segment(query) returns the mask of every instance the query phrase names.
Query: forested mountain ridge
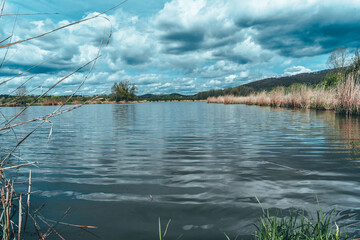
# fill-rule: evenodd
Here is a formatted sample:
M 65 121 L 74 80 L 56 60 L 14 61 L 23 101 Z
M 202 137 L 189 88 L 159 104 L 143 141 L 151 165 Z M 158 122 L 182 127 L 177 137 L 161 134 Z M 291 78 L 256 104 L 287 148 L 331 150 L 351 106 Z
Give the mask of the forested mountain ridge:
M 303 73 L 299 74 L 290 76 L 278 77 L 267 78 L 265 79 L 252 82 L 242 85 L 235 87 L 223 89 L 213 90 L 198 93 L 194 95 L 198 99 L 205 99 L 208 97 L 227 95 L 244 96 L 248 95 L 253 92 L 257 92 L 267 90 L 265 91 L 269 91 L 276 87 L 282 86 L 284 87 L 288 87 L 295 83 L 310 85 L 314 85 L 318 84 L 324 80 L 326 76 L 332 70 L 326 69 L 328 70 L 317 71 L 319 72 Z

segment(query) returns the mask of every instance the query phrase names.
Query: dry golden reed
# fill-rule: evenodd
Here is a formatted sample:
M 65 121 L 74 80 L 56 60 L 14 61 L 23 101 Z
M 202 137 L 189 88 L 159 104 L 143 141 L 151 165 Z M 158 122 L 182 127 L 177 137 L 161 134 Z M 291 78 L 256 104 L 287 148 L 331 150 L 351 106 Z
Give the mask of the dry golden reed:
M 266 91 L 252 94 L 248 96 L 239 97 L 228 95 L 229 96 L 209 97 L 207 103 L 239 104 L 245 104 L 278 107 L 309 109 L 334 110 L 347 114 L 360 114 L 360 84 L 355 80 L 353 75 L 349 75 L 345 81 L 333 88 L 317 87 L 313 87 L 304 85 L 287 88 L 282 87 L 278 87 L 273 90 L 268 92 Z

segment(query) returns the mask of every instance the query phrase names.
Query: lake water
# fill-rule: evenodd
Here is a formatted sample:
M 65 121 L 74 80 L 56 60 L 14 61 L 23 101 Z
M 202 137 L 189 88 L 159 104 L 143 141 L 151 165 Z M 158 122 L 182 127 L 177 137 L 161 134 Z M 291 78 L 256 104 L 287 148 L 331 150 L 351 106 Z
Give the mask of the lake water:
M 317 197 L 324 211 L 335 208 L 342 219 L 338 221 L 350 232 L 360 235 L 360 174 L 360 119 L 340 117 L 331 112 L 300 111 L 241 105 L 224 105 L 191 103 L 154 103 L 111 105 L 88 105 L 53 119 L 54 130 L 48 143 L 50 124 L 44 125 L 21 146 L 22 157 L 29 161 L 39 161 L 38 167 L 31 167 L 33 174 L 33 185 L 32 208 L 36 209 L 45 203 L 45 207 L 40 212 L 44 217 L 59 220 L 70 206 L 70 211 L 63 221 L 75 224 L 99 226 L 97 230 L 88 231 L 61 225 L 56 226 L 57 231 L 67 239 L 158 239 L 158 218 L 160 217 L 163 230 L 169 218 L 171 220 L 166 239 L 189 239 L 193 240 L 225 239 L 224 232 L 232 238 L 239 234 L 239 239 L 250 239 L 255 229 L 252 225 L 261 214 L 261 209 L 256 199 L 257 196 L 264 207 L 274 210 L 286 210 L 296 206 L 312 213 L 317 210 Z M 21 120 L 48 113 L 55 107 L 30 107 L 22 116 Z M 14 115 L 20 108 L 4 108 L 6 115 Z M 29 168 L 20 169 L 19 181 L 27 175 Z M 27 128 L 23 127 L 16 130 L 19 138 L 25 135 Z M 4 144 L 13 144 L 11 137 L 0 136 Z M 59 239 L 54 232 L 49 239 Z

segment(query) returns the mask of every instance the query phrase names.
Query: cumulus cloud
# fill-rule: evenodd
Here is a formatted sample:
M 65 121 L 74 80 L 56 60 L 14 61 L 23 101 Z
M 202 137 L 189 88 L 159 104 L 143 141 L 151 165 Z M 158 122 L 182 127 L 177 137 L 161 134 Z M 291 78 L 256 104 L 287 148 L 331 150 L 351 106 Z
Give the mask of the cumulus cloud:
M 138 15 L 126 12 L 126 8 L 114 11 L 100 18 L 67 28 L 44 37 L 11 47 L 4 65 L 0 70 L 0 79 L 6 79 L 47 59 L 51 60 L 23 75 L 22 81 L 29 77 L 34 76 L 28 85 L 35 86 L 42 84 L 47 87 L 96 56 L 104 34 L 106 38 L 112 31 L 112 37 L 107 47 L 103 46 L 100 58 L 82 93 L 95 94 L 109 89 L 115 81 L 128 80 L 138 85 L 139 93 L 168 93 L 177 92 L 190 94 L 205 90 L 234 86 L 258 79 L 263 76 L 290 75 L 311 71 L 304 62 L 328 53 L 341 46 L 356 48 L 360 38 L 360 17 L 357 13 L 360 7 L 360 3 L 355 0 L 350 0 L 345 3 L 331 0 L 325 2 L 320 0 L 290 1 L 277 0 L 271 1 L 248 1 L 172 0 L 165 3 L 161 10 L 154 11 L 153 16 Z M 42 20 L 27 20 L 19 17 L 12 41 L 31 37 L 72 22 L 68 19 L 58 20 L 49 16 Z M 61 94 L 68 93 L 74 85 L 80 82 L 90 68 L 85 68 L 65 81 L 56 91 Z M 0 41 L 11 35 L 13 21 L 1 18 Z M 98 12 L 90 12 L 85 17 L 94 16 Z M 14 82 L 5 85 L 8 89 L 15 85 Z M 4 56 L 6 49 L 0 50 L 0 57 Z
M 245 7 L 247 14 L 240 14 L 236 22 L 237 26 L 241 28 L 250 28 L 256 31 L 255 38 L 258 43 L 265 48 L 278 51 L 281 55 L 289 57 L 295 57 L 314 56 L 319 54 L 328 53 L 343 45 L 350 47 L 358 47 L 359 36 L 355 33 L 360 30 L 360 18 L 356 13 L 359 7 L 359 1 L 350 1 L 345 4 L 335 1 L 293 1 L 289 2 L 277 0 L 278 1 L 263 1 L 261 5 L 259 1 L 253 1 Z
M 311 72 L 311 69 L 306 68 L 302 66 L 294 66 L 289 68 L 288 68 L 284 70 L 284 75 L 291 76 L 289 75 L 294 75 L 302 73 L 307 73 Z

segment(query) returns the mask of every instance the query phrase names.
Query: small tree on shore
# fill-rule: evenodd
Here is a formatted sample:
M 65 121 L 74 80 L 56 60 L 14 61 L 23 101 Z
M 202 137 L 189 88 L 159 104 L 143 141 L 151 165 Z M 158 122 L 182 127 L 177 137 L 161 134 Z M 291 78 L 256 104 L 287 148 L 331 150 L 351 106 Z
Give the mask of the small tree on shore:
M 359 79 L 360 73 L 360 54 L 359 49 L 356 49 L 354 56 L 352 60 L 353 62 L 351 70 L 353 72 L 356 79 Z
M 128 81 L 121 81 L 118 83 L 114 83 L 114 84 L 111 89 L 112 96 L 115 100 L 116 102 L 121 101 L 132 101 L 136 99 L 136 95 L 135 94 L 137 91 L 137 87 L 133 84 L 132 84 Z
M 25 97 L 27 93 L 27 90 L 25 86 L 22 86 L 18 87 L 16 91 L 16 95 L 18 98 L 18 103 L 23 104 L 25 103 Z
M 345 67 L 349 64 L 348 57 L 349 54 L 346 48 L 345 47 L 341 47 L 332 52 L 327 61 L 327 66 L 328 64 L 329 68 L 340 70 L 340 69 Z
M 331 53 L 326 63 L 329 68 L 333 70 L 332 71 L 328 73 L 321 85 L 326 87 L 327 88 L 332 87 L 337 85 L 345 79 L 346 71 L 348 64 L 349 66 L 349 61 L 348 57 L 349 53 L 345 47 L 340 47 Z
M 319 85 L 328 88 L 334 87 L 343 82 L 351 75 L 353 80 L 357 82 L 359 80 L 360 72 L 360 54 L 358 48 L 355 52 L 353 57 L 348 57 L 349 54 L 345 47 L 342 47 L 332 52 L 327 61 L 327 65 L 333 70 L 329 72 L 325 78 Z

